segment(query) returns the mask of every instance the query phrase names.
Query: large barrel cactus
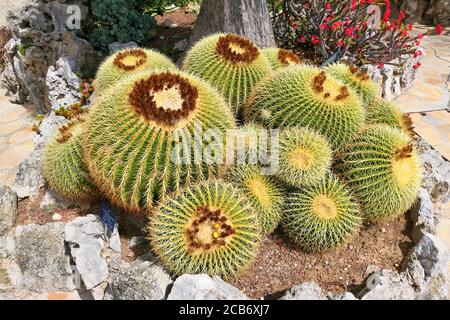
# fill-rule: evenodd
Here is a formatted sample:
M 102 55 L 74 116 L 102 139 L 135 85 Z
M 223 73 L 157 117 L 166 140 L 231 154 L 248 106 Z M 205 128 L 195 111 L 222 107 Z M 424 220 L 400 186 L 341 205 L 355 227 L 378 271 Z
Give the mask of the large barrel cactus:
M 259 244 L 259 229 L 256 214 L 247 199 L 241 195 L 239 191 L 229 183 L 205 182 L 198 185 L 190 187 L 181 194 L 162 203 L 151 218 L 148 230 L 152 248 L 165 267 L 176 275 L 188 273 L 193 274 L 205 273 L 212 276 L 217 275 L 227 279 L 236 275 L 251 263 L 257 252 Z
M 215 88 L 225 96 L 227 101 L 233 108 L 236 114 L 239 114 L 241 108 L 251 91 L 261 79 L 271 71 L 270 63 L 265 56 L 261 54 L 260 49 L 248 39 L 234 34 L 214 34 L 201 40 L 190 49 L 187 54 L 183 64 L 183 70 L 195 74 L 211 83 Z
M 411 207 L 417 196 L 421 181 L 421 172 L 419 158 L 410 137 L 400 130 L 383 125 L 369 126 L 344 150 L 339 163 L 338 168 L 343 177 L 348 183 L 361 203 L 365 217 L 372 220 L 395 217 L 403 213 Z
M 283 49 L 277 48 L 267 48 L 261 50 L 262 54 L 267 58 L 270 63 L 273 70 L 276 70 L 288 66 L 300 64 L 303 62 L 300 57 L 290 50 Z
M 155 202 L 161 199 L 170 192 L 179 192 L 184 186 L 219 175 L 224 165 L 217 161 L 206 161 L 197 151 L 204 150 L 207 143 L 202 138 L 201 132 L 211 129 L 216 133 L 225 135 L 226 130 L 235 128 L 235 119 L 221 96 L 209 85 L 196 77 L 177 71 L 154 71 L 140 73 L 129 77 L 116 84 L 96 103 L 87 123 L 84 148 L 89 169 L 97 184 L 113 203 L 131 212 L 141 212 L 146 208 L 151 208 Z

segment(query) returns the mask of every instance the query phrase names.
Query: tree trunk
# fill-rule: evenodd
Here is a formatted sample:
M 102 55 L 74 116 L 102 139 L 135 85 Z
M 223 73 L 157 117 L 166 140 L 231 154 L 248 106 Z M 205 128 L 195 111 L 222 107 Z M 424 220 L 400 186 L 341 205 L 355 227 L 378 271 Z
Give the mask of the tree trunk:
M 200 13 L 193 34 L 190 39 L 191 45 L 203 37 L 215 33 L 223 32 L 227 33 L 230 32 L 247 37 L 260 47 L 263 48 L 276 46 L 273 31 L 266 0 L 204 0 L 202 4 Z

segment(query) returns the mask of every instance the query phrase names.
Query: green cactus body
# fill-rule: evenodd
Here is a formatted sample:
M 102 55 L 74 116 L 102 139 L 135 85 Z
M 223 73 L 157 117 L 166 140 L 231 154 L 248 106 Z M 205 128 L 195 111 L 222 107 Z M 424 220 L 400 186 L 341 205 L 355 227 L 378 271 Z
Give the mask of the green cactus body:
M 252 262 L 257 252 L 260 237 L 257 217 L 249 201 L 234 187 L 230 184 L 221 182 L 205 182 L 188 188 L 181 194 L 162 203 L 151 218 L 148 230 L 152 249 L 167 268 L 176 275 L 188 273 L 193 274 L 205 273 L 212 276 L 217 275 L 227 279 L 236 275 Z
M 226 99 L 229 104 L 234 110 L 236 115 L 239 115 L 242 106 L 252 90 L 261 79 L 271 72 L 270 64 L 264 55 L 260 54 L 260 49 L 249 40 L 240 36 L 232 34 L 215 34 L 202 39 L 188 52 L 183 65 L 183 70 L 196 75 L 206 80 L 216 88 Z
M 359 94 L 363 102 L 363 106 L 365 107 L 374 99 L 380 98 L 379 88 L 375 84 L 370 78 L 368 74 L 364 71 L 360 71 L 356 66 L 350 66 L 345 64 L 339 63 L 330 65 L 325 70 L 336 78 L 348 85 Z
M 301 64 L 302 60 L 292 51 L 278 48 L 267 48 L 261 50 L 262 54 L 267 58 L 270 63 L 273 70 L 277 70 L 284 67 L 294 65 Z
M 394 104 L 383 99 L 379 98 L 371 101 L 368 105 L 366 109 L 366 123 L 373 125 L 380 124 L 384 124 L 394 128 L 400 129 L 409 135 L 413 135 L 413 123 L 411 118 L 407 114 L 403 114 Z
M 277 177 L 291 186 L 299 188 L 306 185 L 312 185 L 321 181 L 330 169 L 332 161 L 332 150 L 327 140 L 321 135 L 307 128 L 291 127 L 281 131 L 280 138 L 280 168 Z
M 216 133 L 225 135 L 226 130 L 236 128 L 235 119 L 221 96 L 209 85 L 196 77 L 177 71 L 151 71 L 133 75 L 119 82 L 97 101 L 87 123 L 84 148 L 89 169 L 97 184 L 113 203 L 133 213 L 141 213 L 144 208 L 151 208 L 154 203 L 170 192 L 177 192 L 186 185 L 213 177 L 221 173 L 225 166 L 219 162 L 212 163 L 199 158 L 208 143 L 202 139 L 200 130 L 214 129 Z
M 284 201 L 284 196 L 282 188 L 272 177 L 263 175 L 260 168 L 258 166 L 250 165 L 235 165 L 230 171 L 227 177 L 227 181 L 238 187 L 250 201 L 257 214 L 258 220 L 262 230 L 263 234 L 270 234 L 276 229 L 281 219 L 281 212 Z
M 402 214 L 411 207 L 417 196 L 421 181 L 421 169 L 418 155 L 409 137 L 400 130 L 383 125 L 367 127 L 356 139 L 349 144 L 342 154 L 338 166 L 339 171 L 348 182 L 361 204 L 365 217 L 371 220 L 394 217 Z
M 108 57 L 100 66 L 97 72 L 95 80 L 93 84 L 97 95 L 100 95 L 108 89 L 109 87 L 130 74 L 145 70 L 163 69 L 174 70 L 176 69 L 175 64 L 166 56 L 156 51 L 147 49 L 135 48 L 137 49 L 126 49 L 118 52 Z
M 76 202 L 88 203 L 97 200 L 98 196 L 98 192 L 92 182 L 85 163 L 82 148 L 82 140 L 84 121 L 83 115 L 79 117 L 63 127 L 59 130 L 58 134 L 49 141 L 44 150 L 43 159 L 43 174 L 50 188 L 65 198 L 69 199 Z
M 308 252 L 318 252 L 337 247 L 348 241 L 351 237 L 357 233 L 362 223 L 358 205 L 344 185 L 334 176 L 330 174 L 318 184 L 314 186 L 304 187 L 291 193 L 284 210 L 283 222 L 283 229 L 290 239 L 304 250 Z
M 333 149 L 338 149 L 346 143 L 361 127 L 364 121 L 364 110 L 358 95 L 341 82 L 327 75 L 324 71 L 312 66 L 301 65 L 282 68 L 272 76 L 261 81 L 246 106 L 245 115 L 246 121 L 251 120 L 274 127 L 300 126 L 312 129 L 325 136 L 330 142 Z

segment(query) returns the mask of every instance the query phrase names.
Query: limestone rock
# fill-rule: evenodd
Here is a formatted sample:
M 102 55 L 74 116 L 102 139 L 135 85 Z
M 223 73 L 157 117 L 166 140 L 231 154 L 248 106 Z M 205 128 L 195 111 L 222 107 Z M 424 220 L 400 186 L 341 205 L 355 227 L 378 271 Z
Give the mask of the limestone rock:
M 35 225 L 18 226 L 15 231 L 15 237 L 12 250 L 15 260 L 21 271 L 20 279 L 16 279 L 18 284 L 18 288 L 38 292 L 71 291 L 75 290 L 75 286 L 72 276 L 72 271 L 70 263 L 70 257 L 66 254 L 66 250 L 64 242 L 64 223 L 52 223 L 41 226 Z
M 21 199 L 36 195 L 41 187 L 43 187 L 45 182 L 43 177 L 41 168 L 42 164 L 42 150 L 35 150 L 20 164 L 17 172 L 15 185 L 12 188 L 17 194 L 20 199 Z
M 403 273 L 400 273 L 389 270 L 383 269 L 376 272 L 368 278 L 365 289 L 360 294 L 362 300 L 414 300 L 416 297 L 416 292 L 414 288 L 408 280 L 407 276 Z
M 281 300 L 327 300 L 327 298 L 320 287 L 314 282 L 308 282 L 296 286 L 287 291 L 284 296 L 279 299 Z
M 246 296 L 236 288 L 217 277 L 212 278 L 205 274 L 197 275 L 189 275 L 185 274 L 177 278 L 169 295 L 167 300 L 246 300 L 249 298 Z
M 153 259 L 147 260 L 137 260 L 126 267 L 119 273 L 114 278 L 110 286 L 110 292 L 113 300 L 163 300 L 166 296 L 168 287 L 173 283 L 169 275 L 159 266 L 155 263 Z
M 42 149 L 47 141 L 55 134 L 57 129 L 68 122 L 67 119 L 61 116 L 57 116 L 54 112 L 51 112 L 48 117 L 45 118 L 40 125 L 39 130 L 39 134 L 36 134 L 34 140 L 37 149 Z
M 0 186 L 0 238 L 7 234 L 14 225 L 17 215 L 18 205 L 18 201 L 17 196 L 14 191 L 10 188 L 6 186 Z
M 359 300 L 350 292 L 346 292 L 344 293 L 329 293 L 328 295 L 328 299 L 331 300 Z
M 427 233 L 435 234 L 438 220 L 438 216 L 435 212 L 431 199 L 427 190 L 421 187 L 417 201 L 411 209 L 411 218 L 413 223 L 412 234 L 412 238 L 415 243 L 418 243 L 423 235 Z
M 188 40 L 186 39 L 182 39 L 184 40 L 179 41 L 176 43 L 175 44 L 173 49 L 175 50 L 173 51 L 183 52 L 187 50 L 188 46 Z

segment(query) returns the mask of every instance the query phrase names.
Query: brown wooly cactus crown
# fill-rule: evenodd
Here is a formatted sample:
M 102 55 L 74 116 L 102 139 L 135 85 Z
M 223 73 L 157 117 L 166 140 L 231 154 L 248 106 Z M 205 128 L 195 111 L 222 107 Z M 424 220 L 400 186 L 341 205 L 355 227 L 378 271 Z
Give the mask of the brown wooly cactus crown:
M 260 238 L 257 217 L 250 203 L 233 185 L 224 182 L 208 181 L 187 188 L 181 194 L 167 199 L 159 206 L 150 220 L 148 232 L 152 249 L 167 269 L 177 275 L 188 273 L 193 274 L 205 273 L 211 276 L 217 275 L 227 279 L 238 274 L 252 262 L 257 253 Z
M 219 163 L 207 163 L 196 158 L 196 147 L 205 150 L 204 140 L 199 141 L 194 138 L 199 127 L 204 131 L 213 129 L 225 136 L 226 130 L 236 128 L 235 119 L 221 96 L 209 85 L 197 77 L 178 71 L 153 70 L 131 75 L 110 88 L 106 94 L 97 100 L 88 121 L 84 147 L 89 169 L 98 186 L 113 203 L 133 213 L 141 213 L 145 208 L 150 208 L 169 193 L 180 191 L 183 187 L 192 183 L 214 177 L 222 172 L 224 165 Z
M 373 220 L 395 217 L 407 211 L 413 204 L 417 196 L 421 181 L 421 168 L 418 154 L 413 145 L 410 137 L 398 129 L 383 125 L 373 125 L 363 130 L 345 149 L 340 156 L 336 168 L 352 189 L 362 206 L 364 216 L 368 219 Z
M 197 75 L 211 84 L 224 96 L 229 104 L 234 110 L 235 114 L 239 115 L 242 106 L 252 90 L 261 79 L 271 72 L 270 64 L 266 57 L 260 53 L 260 49 L 248 39 L 234 34 L 215 34 L 204 38 L 195 44 L 188 52 L 184 61 L 182 69 L 190 73 Z
M 349 86 L 358 93 L 361 98 L 363 102 L 363 106 L 365 107 L 374 99 L 380 98 L 381 96 L 379 92 L 380 90 L 370 78 L 367 72 L 361 70 L 357 67 L 353 65 L 348 65 L 341 63 L 336 63 L 327 67 L 326 71 Z
M 108 57 L 100 66 L 93 84 L 97 95 L 101 95 L 105 91 L 111 86 L 127 75 L 147 69 L 147 70 L 156 69 L 164 69 L 175 70 L 176 68 L 175 64 L 166 56 L 156 51 L 142 48 L 136 48 L 132 49 L 124 49 Z
M 307 127 L 321 134 L 328 139 L 334 150 L 341 148 L 363 125 L 365 112 L 360 99 L 355 92 L 346 85 L 319 68 L 307 65 L 300 65 L 282 68 L 260 82 L 245 107 L 245 121 L 252 120 L 271 127 L 278 128 L 293 126 Z
M 44 149 L 43 162 L 43 175 L 50 188 L 65 198 L 78 202 L 87 203 L 97 200 L 99 196 L 97 190 L 92 181 L 87 168 L 82 150 L 82 136 L 84 133 L 83 129 L 85 120 L 85 114 L 81 114 L 59 129 L 57 133 L 49 142 Z
M 403 113 L 392 103 L 381 98 L 377 98 L 372 100 L 367 106 L 366 111 L 366 123 L 375 125 L 376 124 L 385 124 L 395 128 L 400 129 L 412 137 L 414 134 L 413 122 L 409 115 Z
M 303 62 L 301 58 L 292 51 L 284 49 L 276 48 L 267 48 L 261 50 L 262 54 L 267 58 L 270 63 L 273 70 L 276 70 L 287 66 L 300 64 Z

